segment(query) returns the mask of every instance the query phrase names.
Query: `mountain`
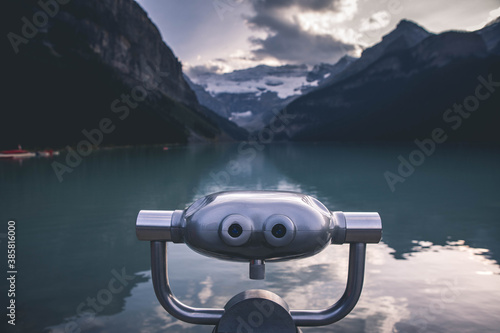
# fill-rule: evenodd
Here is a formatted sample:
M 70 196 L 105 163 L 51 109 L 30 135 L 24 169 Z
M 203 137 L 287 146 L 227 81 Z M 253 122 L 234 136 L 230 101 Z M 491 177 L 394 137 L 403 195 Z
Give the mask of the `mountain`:
M 188 76 L 184 74 L 184 78 L 185 80 L 196 95 L 197 98 L 200 104 L 205 106 L 217 113 L 220 116 L 227 119 L 231 116 L 228 106 L 221 101 L 217 99 L 204 89 L 204 87 L 191 81 L 191 80 Z
M 209 72 L 205 73 L 195 73 L 188 82 L 195 92 L 200 103 L 214 110 L 220 115 L 233 121 L 250 131 L 258 131 L 275 116 L 276 112 L 303 95 L 356 74 L 367 68 L 385 54 L 411 48 L 433 34 L 413 22 L 406 20 L 402 20 L 394 31 L 383 37 L 381 42 L 365 50 L 360 59 L 344 55 L 336 64 L 317 64 L 310 71 L 306 65 L 288 65 L 275 67 L 262 65 L 252 68 L 234 71 L 230 73 L 218 74 Z
M 482 29 L 477 32 L 480 34 L 484 41 L 488 49 L 488 51 L 492 51 L 494 53 L 499 54 L 500 42 L 500 17 L 490 22 Z
M 418 44 L 425 39 L 433 35 L 424 29 L 424 28 L 413 22 L 408 20 L 401 20 L 393 31 L 383 37 L 380 42 L 364 50 L 360 58 L 349 66 L 342 73 L 332 78 L 331 83 L 340 81 L 350 76 L 357 74 L 368 67 L 379 59 L 384 55 L 390 53 L 408 49 Z
M 497 23 L 475 32 L 465 32 L 451 31 L 436 35 L 427 34 L 407 21 L 403 21 L 377 45 L 365 51 L 361 58 L 335 77 L 332 82 L 294 100 L 280 114 L 290 114 L 282 139 L 301 140 L 411 140 L 429 137 L 434 129 L 443 127 L 451 140 L 500 142 L 500 136 L 496 127 L 500 119 L 498 111 L 500 104 L 500 91 L 500 58 L 496 48 L 491 46 L 499 34 Z M 481 101 L 475 94 L 482 93 Z
M 318 81 L 317 87 L 324 85 L 324 84 L 329 82 L 357 60 L 359 59 L 357 58 L 347 55 L 340 59 L 337 63 L 333 64 L 328 64 L 324 63 L 314 66 L 312 70 L 308 73 L 306 78 L 307 82 Z
M 271 66 L 261 65 L 255 67 L 222 74 L 210 73 L 197 73 L 188 82 L 195 92 L 200 103 L 212 109 L 222 116 L 232 120 L 241 126 L 249 130 L 259 130 L 273 117 L 276 112 L 301 95 L 310 91 L 320 86 L 339 73 L 357 59 L 347 56 L 334 65 L 328 64 L 321 64 L 314 66 L 310 71 L 306 65 L 288 65 L 275 67 Z
M 86 139 L 82 132 L 98 129 L 104 118 L 111 129 L 103 136 L 102 143 L 108 145 L 139 144 L 235 139 L 242 139 L 247 136 L 245 131 L 198 103 L 196 96 L 184 79 L 181 64 L 170 49 L 163 41 L 159 31 L 139 5 L 132 0 L 74 0 L 70 2 L 47 6 L 44 1 L 10 1 L 3 47 L 4 110 L 0 122 L 0 145 L 5 148 L 14 147 L 19 143 L 27 147 L 57 147 L 76 144 Z

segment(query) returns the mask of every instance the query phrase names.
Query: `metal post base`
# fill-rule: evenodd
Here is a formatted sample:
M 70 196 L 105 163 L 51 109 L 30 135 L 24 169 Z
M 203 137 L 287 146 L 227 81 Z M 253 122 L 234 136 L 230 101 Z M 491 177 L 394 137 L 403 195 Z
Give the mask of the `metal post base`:
M 269 291 L 263 290 L 248 290 L 234 296 L 224 307 L 224 313 L 213 332 L 216 333 L 252 333 L 256 332 L 263 333 L 296 333 L 301 331 L 296 327 L 287 304 L 281 297 Z

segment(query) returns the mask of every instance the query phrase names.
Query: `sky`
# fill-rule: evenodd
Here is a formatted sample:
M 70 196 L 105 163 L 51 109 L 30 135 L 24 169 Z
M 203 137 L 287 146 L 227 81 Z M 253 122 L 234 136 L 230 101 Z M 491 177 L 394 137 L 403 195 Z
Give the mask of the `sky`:
M 393 30 L 401 19 L 409 19 L 431 32 L 438 33 L 449 30 L 477 30 L 500 15 L 500 0 L 308 0 L 137 0 L 160 30 L 163 39 L 181 61 L 186 72 L 193 76 L 201 72 L 213 72 L 222 73 L 256 66 L 262 64 L 276 66 L 288 64 L 303 64 L 334 63 L 347 54 L 359 57 L 363 49 L 377 43 L 386 34 Z

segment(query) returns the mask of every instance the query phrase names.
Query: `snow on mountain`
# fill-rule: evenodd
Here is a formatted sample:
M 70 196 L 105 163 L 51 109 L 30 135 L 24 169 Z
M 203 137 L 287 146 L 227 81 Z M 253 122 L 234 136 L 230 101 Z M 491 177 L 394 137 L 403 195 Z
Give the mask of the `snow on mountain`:
M 212 109 L 220 115 L 229 118 L 239 125 L 251 131 L 257 130 L 273 117 L 274 113 L 305 94 L 329 85 L 337 83 L 365 70 L 379 59 L 385 55 L 410 49 L 433 35 L 417 24 L 407 20 L 402 20 L 393 31 L 383 37 L 381 42 L 363 51 L 361 59 L 345 56 L 335 64 L 319 64 L 309 69 L 307 65 L 289 65 L 274 67 L 263 65 L 229 73 L 219 74 L 209 72 L 196 74 L 191 77 L 192 82 L 188 82 L 197 95 L 199 102 Z M 491 40 L 495 38 L 488 35 Z
M 295 95 L 300 95 L 304 88 L 317 86 L 318 81 L 307 81 L 307 75 L 309 71 L 306 65 L 288 65 L 277 67 L 273 67 L 261 65 L 256 67 L 222 74 L 207 73 L 191 78 L 193 82 L 204 87 L 206 91 L 210 93 L 214 97 L 219 94 L 224 93 L 242 94 L 253 93 L 258 97 L 264 92 L 275 92 L 279 98 L 283 99 Z
M 313 69 L 308 73 L 307 77 L 307 81 L 310 82 L 317 81 L 319 87 L 329 82 L 340 73 L 349 66 L 353 63 L 359 59 L 357 58 L 346 55 L 340 59 L 337 63 L 333 64 L 327 64 L 323 63 L 318 65 L 315 65 Z M 306 89 L 303 93 L 308 92 Z
M 289 65 L 274 67 L 264 65 L 223 74 L 209 73 L 199 73 L 186 80 L 195 92 L 200 103 L 204 105 L 248 130 L 256 130 L 262 127 L 274 115 L 273 111 L 279 110 L 295 99 L 327 83 L 334 77 L 357 59 L 350 56 L 346 56 L 335 64 L 322 64 L 316 65 L 311 69 L 306 65 Z
M 357 58 L 346 56 L 336 64 L 323 64 L 315 65 L 310 71 L 307 65 L 288 65 L 276 67 L 261 65 L 251 68 L 220 74 L 206 72 L 189 77 L 185 74 L 185 79 L 196 94 L 198 101 L 218 114 L 247 128 L 262 126 L 261 118 L 254 122 L 254 118 L 267 117 L 271 115 L 270 111 L 280 109 L 297 97 L 314 89 L 327 80 L 330 76 L 335 75 Z

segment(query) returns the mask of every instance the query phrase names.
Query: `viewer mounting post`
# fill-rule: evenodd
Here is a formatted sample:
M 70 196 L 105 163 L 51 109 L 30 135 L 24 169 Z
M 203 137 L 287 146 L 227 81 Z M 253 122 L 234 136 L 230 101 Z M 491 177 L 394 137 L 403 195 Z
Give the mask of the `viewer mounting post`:
M 171 315 L 184 322 L 203 325 L 213 325 L 215 333 L 246 331 L 261 332 L 300 332 L 299 326 L 322 326 L 331 324 L 343 318 L 354 308 L 362 292 L 364 274 L 366 243 L 379 243 L 382 235 L 381 219 L 378 213 L 365 213 L 331 212 L 315 198 L 300 193 L 271 191 L 232 191 L 212 194 L 199 199 L 184 211 L 140 211 L 136 223 L 137 239 L 151 242 L 151 260 L 153 285 L 159 302 Z M 248 290 L 235 295 L 222 309 L 196 308 L 185 305 L 174 296 L 169 285 L 167 270 L 167 242 L 184 243 L 197 252 L 207 256 L 225 260 L 249 262 L 249 275 L 251 279 L 265 279 L 265 262 L 281 261 L 302 258 L 317 254 L 330 244 L 350 244 L 347 285 L 344 294 L 334 305 L 321 310 L 291 310 L 280 296 L 265 290 Z

